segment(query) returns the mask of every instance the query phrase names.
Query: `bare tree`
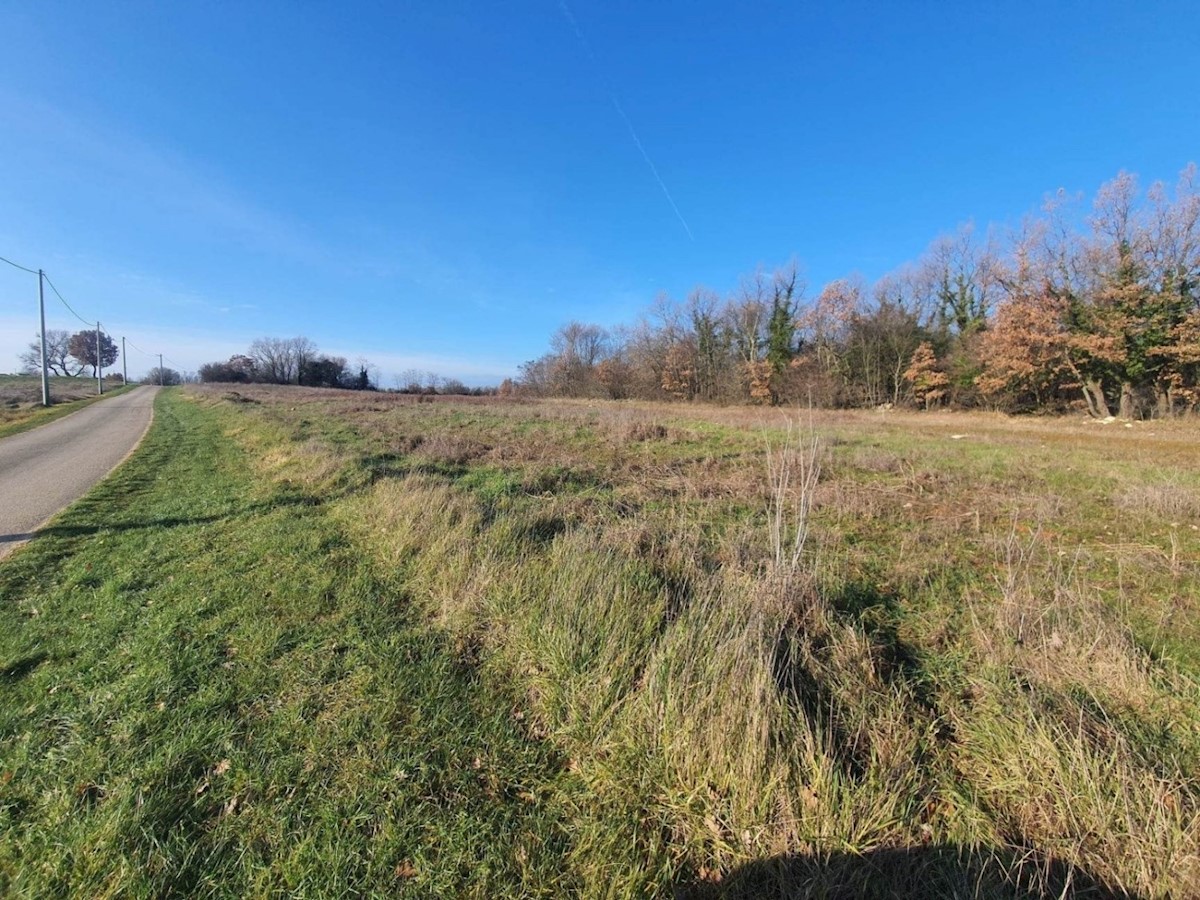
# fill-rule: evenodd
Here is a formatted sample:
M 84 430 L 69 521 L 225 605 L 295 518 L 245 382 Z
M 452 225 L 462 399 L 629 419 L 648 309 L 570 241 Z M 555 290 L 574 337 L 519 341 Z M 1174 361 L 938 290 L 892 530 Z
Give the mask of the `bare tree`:
M 251 344 L 249 354 L 254 361 L 257 380 L 269 383 L 284 384 L 297 383 L 306 364 L 317 355 L 317 346 L 307 338 L 298 336 L 293 338 L 258 338 Z
M 759 362 L 764 351 L 764 333 L 769 314 L 769 290 L 765 273 L 759 268 L 753 275 L 743 278 L 736 294 L 725 306 L 722 316 L 734 350 L 742 364 L 747 365 Z
M 946 235 L 935 241 L 926 255 L 924 266 L 937 303 L 937 313 L 942 330 L 962 335 L 980 330 L 984 325 L 1001 289 L 996 242 L 990 232 L 981 241 L 977 236 L 972 222 L 961 225 L 954 235 Z
M 571 396 L 584 396 L 603 392 L 603 387 L 596 378 L 596 367 L 605 356 L 609 341 L 608 332 L 600 326 L 572 321 L 561 327 L 551 338 L 551 348 L 556 360 L 555 367 L 558 392 Z
M 689 296 L 687 306 L 695 352 L 694 368 L 695 372 L 695 395 L 704 400 L 714 400 L 719 396 L 723 370 L 726 366 L 728 351 L 728 339 L 721 325 L 718 307 L 719 301 L 718 295 L 707 289 L 698 287 Z
M 152 367 L 142 380 L 144 384 L 171 386 L 177 385 L 185 383 L 185 379 L 184 375 L 170 367 Z
M 63 376 L 76 376 L 83 371 L 84 365 L 71 357 L 70 348 L 71 333 L 65 330 L 50 329 L 46 331 L 47 367 L 52 374 Z M 41 373 L 41 341 L 39 336 L 29 343 L 27 350 L 19 355 L 24 371 L 31 373 Z

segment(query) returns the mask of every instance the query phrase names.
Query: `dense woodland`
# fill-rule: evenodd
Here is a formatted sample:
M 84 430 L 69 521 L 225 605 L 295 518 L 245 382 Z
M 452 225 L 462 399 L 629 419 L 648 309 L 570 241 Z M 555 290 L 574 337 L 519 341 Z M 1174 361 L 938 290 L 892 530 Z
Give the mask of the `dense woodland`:
M 833 281 L 810 296 L 794 263 L 773 272 L 755 271 L 726 297 L 700 286 L 682 302 L 663 295 L 636 325 L 611 329 L 572 321 L 552 336 L 550 353 L 523 366 L 519 380 L 505 382 L 500 392 L 540 395 L 857 406 L 910 405 L 994 408 L 1012 412 L 1085 410 L 1093 416 L 1151 417 L 1197 411 L 1200 402 L 1200 201 L 1194 164 L 1183 171 L 1173 191 L 1159 182 L 1141 192 L 1135 176 L 1123 172 L 1100 188 L 1087 212 L 1081 199 L 1059 192 L 1014 232 L 981 234 L 970 224 L 935 242 L 922 259 L 870 284 L 855 276 Z

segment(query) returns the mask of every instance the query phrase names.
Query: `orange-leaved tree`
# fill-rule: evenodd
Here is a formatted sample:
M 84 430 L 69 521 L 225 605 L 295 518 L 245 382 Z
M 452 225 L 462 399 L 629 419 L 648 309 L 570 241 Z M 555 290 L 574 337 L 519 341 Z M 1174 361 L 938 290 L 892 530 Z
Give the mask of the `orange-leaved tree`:
M 927 409 L 940 402 L 946 396 L 950 382 L 948 375 L 943 371 L 929 341 L 924 341 L 913 351 L 908 367 L 903 374 L 903 380 L 910 385 L 915 399 Z

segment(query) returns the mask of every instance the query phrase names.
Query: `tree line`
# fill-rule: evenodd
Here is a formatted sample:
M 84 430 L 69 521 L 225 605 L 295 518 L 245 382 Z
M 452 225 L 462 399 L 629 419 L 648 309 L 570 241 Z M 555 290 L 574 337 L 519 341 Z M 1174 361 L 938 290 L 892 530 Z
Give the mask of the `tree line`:
M 810 297 L 794 263 L 771 272 L 755 271 L 724 297 L 701 286 L 681 302 L 662 295 L 637 323 L 610 329 L 578 322 L 567 323 L 552 336 L 548 354 L 522 365 L 520 378 L 502 383 L 500 393 L 772 404 L 797 402 L 836 407 L 895 405 L 986 407 L 1015 412 L 1084 409 L 1093 416 L 1160 417 L 1200 408 L 1200 204 L 1194 165 L 1188 166 L 1172 191 L 1159 182 L 1142 192 L 1134 175 L 1123 172 L 1099 189 L 1086 215 L 1080 198 L 1060 192 L 1010 234 L 980 233 L 970 224 L 934 242 L 922 258 L 870 284 L 857 275 L 835 280 Z
M 210 362 L 201 366 L 198 372 L 201 382 L 293 384 L 306 386 L 366 390 L 374 390 L 378 387 L 372 377 L 370 364 L 362 359 L 352 368 L 345 358 L 321 353 L 313 341 L 299 335 L 292 338 L 260 338 L 253 341 L 246 354 L 236 354 L 223 362 Z

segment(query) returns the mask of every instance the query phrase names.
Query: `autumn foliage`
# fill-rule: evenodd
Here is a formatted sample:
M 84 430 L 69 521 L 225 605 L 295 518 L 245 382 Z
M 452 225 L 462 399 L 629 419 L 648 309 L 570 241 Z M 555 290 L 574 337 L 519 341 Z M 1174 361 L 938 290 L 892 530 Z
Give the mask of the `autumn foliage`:
M 856 276 L 835 280 L 809 297 L 795 262 L 770 273 L 758 269 L 724 298 L 702 287 L 681 302 L 661 295 L 640 322 L 613 330 L 572 322 L 554 335 L 551 354 L 525 364 L 517 388 L 527 394 L 766 404 L 801 403 L 837 407 L 893 405 L 987 407 L 1014 412 L 1082 410 L 1093 416 L 1149 417 L 1195 411 L 1200 405 L 1200 203 L 1193 166 L 1186 168 L 1172 192 L 1158 182 L 1142 193 L 1134 176 L 1124 172 L 1098 190 L 1089 215 L 1080 217 L 1076 200 L 1061 191 L 1012 233 L 979 233 L 970 223 L 935 241 L 921 259 L 870 284 Z

